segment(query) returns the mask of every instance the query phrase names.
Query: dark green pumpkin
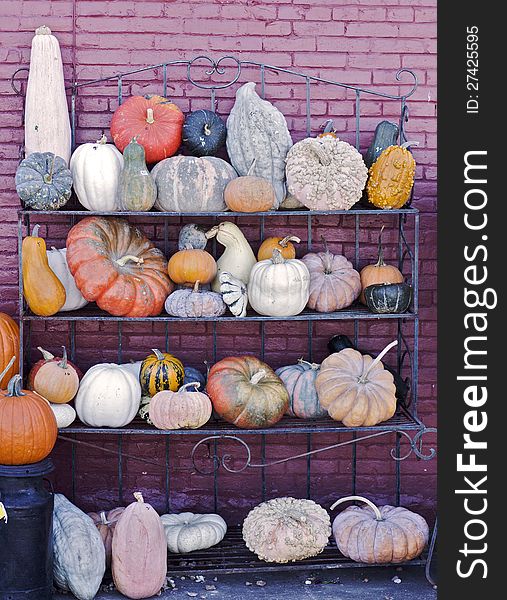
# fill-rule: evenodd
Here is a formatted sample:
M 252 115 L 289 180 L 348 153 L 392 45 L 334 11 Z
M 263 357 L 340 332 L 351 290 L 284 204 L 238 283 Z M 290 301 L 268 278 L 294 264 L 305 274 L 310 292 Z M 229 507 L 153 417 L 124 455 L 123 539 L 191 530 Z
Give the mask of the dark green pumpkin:
M 187 150 L 194 156 L 215 156 L 220 149 L 224 146 L 226 139 L 226 126 L 223 120 L 215 113 L 209 110 L 200 109 L 187 115 L 183 127 L 182 141 Z
M 16 190 L 25 207 L 40 210 L 56 210 L 65 205 L 71 196 L 72 182 L 72 175 L 64 159 L 50 152 L 42 153 L 36 153 L 31 154 L 22 161 L 18 167 L 15 177 Z
M 135 138 L 125 147 L 123 154 L 124 162 L 124 166 L 120 174 L 117 193 L 118 203 L 120 210 L 131 211 L 149 211 L 153 206 L 155 202 L 157 194 L 157 190 L 156 185 L 147 168 L 145 160 L 145 151 L 143 146 L 137 142 Z
M 364 293 L 367 306 L 372 312 L 380 314 L 393 313 L 403 313 L 407 311 L 410 305 L 412 297 L 412 288 L 409 284 L 403 283 L 395 283 L 393 284 L 377 284 L 366 287 Z
M 365 155 L 364 160 L 368 168 L 371 167 L 383 151 L 390 146 L 397 144 L 399 129 L 397 125 L 391 122 L 384 120 L 379 123 L 376 128 L 373 139 Z
M 206 383 L 206 376 L 202 372 L 195 368 L 186 366 L 184 368 L 184 381 L 183 386 L 192 383 L 198 383 L 201 385 L 199 387 L 195 386 L 189 387 L 185 390 L 188 392 L 199 391 L 204 391 Z

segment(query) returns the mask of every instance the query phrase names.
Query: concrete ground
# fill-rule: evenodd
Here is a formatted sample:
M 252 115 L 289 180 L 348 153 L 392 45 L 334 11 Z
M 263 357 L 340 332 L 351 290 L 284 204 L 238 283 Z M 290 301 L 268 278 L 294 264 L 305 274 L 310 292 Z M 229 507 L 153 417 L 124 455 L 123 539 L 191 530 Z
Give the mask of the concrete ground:
M 174 589 L 168 589 L 155 599 L 186 600 L 193 597 L 197 600 L 436 600 L 438 594 L 427 581 L 424 574 L 424 569 L 419 567 L 409 567 L 402 569 L 387 568 L 349 569 L 340 569 L 308 573 L 303 572 L 281 573 L 260 573 L 211 576 L 176 577 L 169 583 Z M 98 594 L 95 600 L 115 600 L 126 598 L 116 592 L 105 589 Z M 70 600 L 70 595 L 56 594 L 53 600 Z

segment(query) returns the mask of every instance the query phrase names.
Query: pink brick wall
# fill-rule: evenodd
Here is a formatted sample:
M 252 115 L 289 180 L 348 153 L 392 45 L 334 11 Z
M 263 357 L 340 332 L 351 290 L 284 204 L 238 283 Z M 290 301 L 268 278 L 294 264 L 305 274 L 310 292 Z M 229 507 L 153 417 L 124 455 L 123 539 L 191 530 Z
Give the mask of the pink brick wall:
M 11 0 L 0 3 L 2 42 L 0 49 L 0 185 L 1 195 L 0 254 L 0 308 L 13 315 L 17 310 L 16 210 L 19 204 L 12 185 L 22 139 L 22 99 L 12 93 L 9 80 L 13 70 L 28 64 L 31 38 L 36 25 L 48 24 L 61 42 L 67 80 L 89 80 L 167 60 L 210 54 L 215 58 L 232 53 L 242 59 L 263 62 L 390 93 L 407 89 L 395 84 L 394 74 L 401 66 L 416 70 L 420 87 L 410 101 L 408 136 L 421 142 L 414 152 L 418 164 L 414 203 L 421 211 L 421 261 L 420 417 L 431 427 L 436 419 L 436 0 L 332 0 L 160 1 Z M 395 464 L 387 457 L 394 439 L 359 446 L 357 491 L 392 503 Z M 84 507 L 114 501 L 111 478 L 115 470 L 114 457 L 78 449 L 79 478 L 76 491 Z M 354 141 L 354 96 L 321 84 L 312 89 L 312 131 L 317 132 L 324 119 L 332 117 L 343 140 Z M 77 142 L 90 141 L 106 128 L 116 104 L 114 85 L 84 88 L 78 98 Z M 175 509 L 184 506 L 206 509 L 212 479 L 190 474 L 187 443 L 171 441 L 171 449 L 178 457 L 170 474 Z M 326 504 L 336 495 L 350 491 L 350 449 L 319 455 L 312 469 L 312 495 Z M 403 487 L 402 501 L 433 515 L 436 463 L 409 459 L 401 464 Z M 304 138 L 304 86 L 285 75 L 267 74 L 266 94 L 286 115 L 295 139 Z M 117 327 L 91 323 L 77 326 L 77 360 L 83 368 L 101 360 L 116 360 Z M 268 324 L 266 331 L 266 360 L 275 367 L 306 352 L 306 324 Z M 220 506 L 225 513 L 238 516 L 258 500 L 258 472 L 238 476 L 221 474 Z M 170 328 L 170 347 L 190 364 L 198 365 L 211 354 L 210 326 L 198 324 Z M 164 344 L 164 327 L 126 324 L 123 328 L 123 359 L 142 357 L 147 348 Z M 243 351 L 259 353 L 258 325 L 241 327 L 224 324 L 219 329 L 218 357 Z M 267 472 L 267 492 L 270 497 L 284 493 L 305 494 L 304 460 Z M 154 503 L 163 506 L 164 469 L 126 462 L 125 493 L 138 486 L 154 490 Z M 184 82 L 184 68 L 170 69 L 168 93 L 184 111 L 210 105 L 207 94 Z M 396 119 L 397 104 L 367 95 L 362 103 L 361 147 L 368 146 L 375 124 L 383 118 Z M 333 250 L 352 256 L 353 236 L 348 218 L 331 228 L 327 220 L 319 218 L 314 240 L 324 232 Z M 360 345 L 376 353 L 394 334 L 393 326 L 382 322 L 360 325 Z M 123 94 L 161 92 L 161 71 L 156 69 L 125 80 Z M 327 339 L 336 332 L 351 332 L 352 324 L 318 323 L 314 330 L 314 359 L 323 359 Z M 374 256 L 378 224 L 394 222 L 387 217 L 366 222 L 361 230 L 361 266 Z M 40 343 L 54 349 L 69 339 L 66 325 L 54 325 L 33 331 L 33 347 Z M 163 443 L 138 439 L 123 442 L 126 453 L 163 457 Z M 306 449 L 306 440 L 273 439 L 266 452 L 269 459 Z M 289 228 L 307 239 L 302 219 L 267 221 L 267 233 Z M 68 224 L 51 222 L 43 231 L 49 242 L 62 243 Z M 234 89 L 217 91 L 217 111 L 225 116 L 232 106 Z M 258 237 L 258 225 L 248 217 L 240 222 L 255 246 Z M 143 226 L 148 235 L 162 244 L 163 231 L 148 219 Z M 61 474 L 68 464 L 68 446 L 61 442 L 57 454 Z M 174 248 L 179 223 L 170 225 L 170 251 Z M 394 230 L 385 234 L 389 252 L 394 252 Z M 332 437 L 314 440 L 314 448 L 337 441 Z M 246 69 L 240 82 L 259 75 Z M 183 490 L 191 483 L 196 492 L 189 498 Z M 68 480 L 59 479 L 63 490 L 69 492 Z M 196 69 L 196 77 L 202 77 L 203 70 Z

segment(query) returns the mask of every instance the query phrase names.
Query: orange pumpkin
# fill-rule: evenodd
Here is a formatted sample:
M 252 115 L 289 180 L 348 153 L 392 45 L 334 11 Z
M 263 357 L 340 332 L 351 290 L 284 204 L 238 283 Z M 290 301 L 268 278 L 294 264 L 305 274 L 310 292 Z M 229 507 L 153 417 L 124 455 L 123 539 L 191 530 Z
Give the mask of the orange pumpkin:
M 27 384 L 28 389 L 35 391 L 51 403 L 61 404 L 69 402 L 75 397 L 79 387 L 80 372 L 67 359 L 67 353 L 64 345 L 62 357 L 57 357 L 43 349 L 39 347 L 38 349 L 44 357 L 34 365 L 30 371 Z
M 284 237 L 269 237 L 263 241 L 258 251 L 257 258 L 259 262 L 263 260 L 271 259 L 273 255 L 273 251 L 275 248 L 279 250 L 284 259 L 289 260 L 296 258 L 296 249 L 292 242 L 300 243 L 302 241 L 296 236 L 291 235 Z
M 177 284 L 192 287 L 198 281 L 203 285 L 210 283 L 215 278 L 217 271 L 217 265 L 215 260 L 206 250 L 195 249 L 188 245 L 186 249 L 176 252 L 170 259 L 168 265 L 168 273 L 171 280 Z
M 17 324 L 9 315 L 0 312 L 0 372 L 4 370 L 11 360 L 17 354 L 19 347 L 19 328 Z M 0 379 L 0 389 L 4 389 L 7 385 L 8 381 L 19 371 L 19 360 L 15 359 L 10 367 Z
M 270 181 L 261 177 L 252 175 L 256 160 L 255 158 L 251 166 L 246 175 L 232 179 L 227 185 L 224 191 L 224 199 L 227 206 L 231 211 L 249 213 L 256 212 L 271 211 L 276 203 L 276 196 L 274 188 Z

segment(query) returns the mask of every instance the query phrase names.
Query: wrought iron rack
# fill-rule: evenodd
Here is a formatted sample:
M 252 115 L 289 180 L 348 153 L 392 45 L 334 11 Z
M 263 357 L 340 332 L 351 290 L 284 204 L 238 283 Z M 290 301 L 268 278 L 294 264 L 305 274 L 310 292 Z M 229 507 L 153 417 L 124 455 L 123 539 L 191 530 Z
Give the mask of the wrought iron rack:
M 175 435 L 199 437 L 191 452 L 194 470 L 213 478 L 213 509 L 218 510 L 219 487 L 218 472 L 221 468 L 230 473 L 240 473 L 253 468 L 261 471 L 261 500 L 266 500 L 266 468 L 292 460 L 306 460 L 306 490 L 300 494 L 311 498 L 311 463 L 314 455 L 348 446 L 352 449 L 352 494 L 356 489 L 357 458 L 356 443 L 394 435 L 394 445 L 389 455 L 396 461 L 395 478 L 395 502 L 399 505 L 402 486 L 400 464 L 412 454 L 423 461 L 435 457 L 435 449 L 423 450 L 422 441 L 424 434 L 436 432 L 434 428 L 427 428 L 418 416 L 417 403 L 418 398 L 419 280 L 419 211 L 410 205 L 402 209 L 386 211 L 359 207 L 348 211 L 321 211 L 299 210 L 252 213 L 228 213 L 118 212 L 92 212 L 79 209 L 71 204 L 58 212 L 21 209 L 18 213 L 20 360 L 22 373 L 31 344 L 32 324 L 37 321 L 67 322 L 71 361 L 76 353 L 76 324 L 88 321 L 116 322 L 118 334 L 118 362 L 122 362 L 122 323 L 149 321 L 164 327 L 166 349 L 169 345 L 170 323 L 186 320 L 166 315 L 150 318 L 114 317 L 94 307 L 43 317 L 32 314 L 24 301 L 21 263 L 23 234 L 29 231 L 33 218 L 63 221 L 71 226 L 84 216 L 97 215 L 150 219 L 164 224 L 163 248 L 167 256 L 169 224 L 182 223 L 188 217 L 200 217 L 215 223 L 220 219 L 257 218 L 259 223 L 259 239 L 263 239 L 266 220 L 272 218 L 305 219 L 307 233 L 306 248 L 312 250 L 315 218 L 353 219 L 355 234 L 353 261 L 357 269 L 360 259 L 360 225 L 362 220 L 378 216 L 392 219 L 398 233 L 397 256 L 400 271 L 408 261 L 414 294 L 408 313 L 377 315 L 372 313 L 359 304 L 327 315 L 307 310 L 295 317 L 285 318 L 266 317 L 250 312 L 243 318 L 226 315 L 209 320 L 212 326 L 213 352 L 212 361 L 216 360 L 220 323 L 230 321 L 259 322 L 260 357 L 265 358 L 265 326 L 272 321 L 306 321 L 308 325 L 308 345 L 306 355 L 312 361 L 314 321 L 338 320 L 354 322 L 354 342 L 357 346 L 360 321 L 386 319 L 397 323 L 397 371 L 409 370 L 410 395 L 389 421 L 373 427 L 348 428 L 327 418 L 311 421 L 285 418 L 272 428 L 257 430 L 239 430 L 214 418 L 200 430 L 160 431 L 137 419 L 125 428 L 97 429 L 77 423 L 66 429 L 59 437 L 72 443 L 72 487 L 75 494 L 76 449 L 79 445 L 96 447 L 81 438 L 87 434 L 100 434 L 117 439 L 117 451 L 102 449 L 117 455 L 119 499 L 123 503 L 123 480 L 126 458 L 159 465 L 157 461 L 128 455 L 121 449 L 124 436 L 165 436 L 165 482 L 166 510 L 171 508 L 170 487 L 170 441 Z M 141 74 L 152 72 L 163 96 L 167 95 L 172 68 L 185 67 L 187 83 L 209 94 L 211 109 L 216 110 L 218 92 L 236 84 L 245 70 L 259 74 L 260 96 L 265 97 L 269 74 L 287 76 L 304 85 L 306 135 L 311 135 L 312 105 L 311 98 L 314 85 L 328 85 L 332 90 L 342 89 L 353 97 L 355 116 L 355 147 L 360 150 L 361 98 L 367 95 L 399 104 L 399 143 L 406 141 L 405 126 L 409 114 L 407 100 L 417 90 L 417 77 L 413 71 L 402 69 L 395 74 L 396 81 L 402 85 L 404 76 L 410 78 L 408 90 L 398 95 L 346 84 L 280 67 L 228 56 L 215 60 L 207 56 L 198 56 L 193 59 L 170 61 L 91 81 L 75 82 L 70 86 L 72 140 L 75 147 L 78 95 L 84 87 L 116 85 L 117 102 L 122 103 L 125 88 Z M 293 564 L 271 566 L 258 560 L 245 547 L 238 528 L 232 528 L 221 544 L 209 550 L 184 556 L 172 555 L 170 559 L 170 573 L 198 572 L 245 572 L 290 569 L 321 569 L 368 566 L 345 559 L 332 544 L 318 557 Z M 266 461 L 266 443 L 276 434 L 306 435 L 307 452 L 270 462 Z M 312 449 L 312 436 L 325 433 L 351 434 L 350 439 L 316 449 Z M 428 554 L 409 564 L 426 565 L 427 579 L 433 584 L 430 569 L 436 533 L 435 525 Z M 251 450 L 244 436 L 260 436 L 262 460 L 253 463 Z M 16 94 L 23 94 L 23 85 L 17 79 L 27 68 L 20 68 L 12 75 L 11 84 Z M 223 447 L 233 444 L 242 454 L 235 458 Z M 197 78 L 193 71 L 204 67 L 204 76 Z M 231 67 L 232 73 L 226 82 L 220 81 Z M 408 228 L 413 234 L 409 243 Z

